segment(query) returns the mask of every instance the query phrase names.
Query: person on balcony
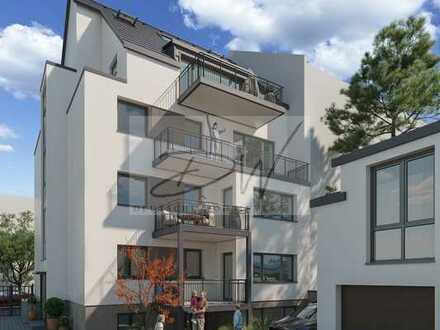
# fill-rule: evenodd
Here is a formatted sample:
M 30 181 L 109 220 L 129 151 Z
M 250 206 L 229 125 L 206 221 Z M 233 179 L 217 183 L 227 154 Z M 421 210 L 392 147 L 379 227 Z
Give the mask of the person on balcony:
M 222 152 L 220 143 L 220 135 L 224 133 L 227 130 L 223 128 L 219 128 L 218 122 L 214 122 L 211 127 L 211 139 L 212 137 L 211 146 L 211 154 L 213 158 L 221 158 L 222 156 L 221 152 Z

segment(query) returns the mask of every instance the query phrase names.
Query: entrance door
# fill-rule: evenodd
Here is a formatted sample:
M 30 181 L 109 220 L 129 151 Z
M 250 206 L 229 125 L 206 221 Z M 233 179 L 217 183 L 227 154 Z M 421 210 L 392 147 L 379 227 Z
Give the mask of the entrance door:
M 433 330 L 435 327 L 435 291 L 433 287 L 379 286 L 342 286 L 342 330 L 349 330 Z
M 42 272 L 43 273 L 39 273 L 40 279 L 40 303 L 43 307 L 46 302 L 46 280 L 46 273 Z M 45 313 L 41 312 L 42 313 L 41 317 L 44 318 L 45 318 Z M 42 311 L 43 309 L 44 308 L 39 309 Z
M 233 284 L 232 281 L 233 276 L 233 272 L 232 253 L 224 253 L 223 256 L 223 297 L 224 301 L 232 301 Z

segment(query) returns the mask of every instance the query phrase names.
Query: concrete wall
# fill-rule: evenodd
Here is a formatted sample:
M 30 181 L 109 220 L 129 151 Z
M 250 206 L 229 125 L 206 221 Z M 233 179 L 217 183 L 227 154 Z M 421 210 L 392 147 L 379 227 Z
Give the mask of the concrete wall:
M 439 309 L 439 277 L 440 269 L 438 261 L 432 263 L 385 265 L 367 265 L 369 255 L 369 195 L 368 170 L 371 165 L 429 147 L 434 146 L 437 151 L 440 146 L 440 135 L 437 134 L 346 164 L 341 167 L 341 178 L 342 190 L 347 192 L 347 201 L 320 207 L 312 209 L 319 225 L 318 246 L 318 301 L 319 305 L 318 322 L 318 327 L 322 329 L 335 330 L 341 330 L 340 317 L 340 285 L 427 286 L 435 287 L 435 308 L 436 330 L 440 329 L 438 309 Z M 440 257 L 440 227 L 435 224 L 435 241 L 434 254 L 437 261 Z M 436 151 L 435 158 L 435 172 L 439 171 L 440 157 Z M 439 192 L 440 177 L 435 175 L 435 195 Z M 439 203 L 435 204 L 435 214 L 439 214 Z

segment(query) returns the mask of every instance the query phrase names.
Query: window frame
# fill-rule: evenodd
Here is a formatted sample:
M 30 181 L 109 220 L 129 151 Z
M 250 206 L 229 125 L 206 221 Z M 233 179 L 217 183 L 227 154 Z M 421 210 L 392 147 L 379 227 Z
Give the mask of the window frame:
M 144 318 L 145 318 L 143 314 L 145 313 L 132 313 L 126 312 L 128 313 L 118 313 L 117 316 L 117 327 L 116 325 L 117 330 L 124 329 L 133 329 L 134 327 L 132 323 L 133 323 L 135 315 L 136 316 L 142 316 L 144 320 Z M 124 327 L 120 326 L 120 317 L 122 317 L 123 316 L 128 316 L 130 320 L 130 324 L 128 327 Z
M 253 259 L 258 255 L 261 259 L 261 263 L 259 267 L 261 278 L 256 280 L 253 276 L 252 280 L 255 284 L 284 284 L 297 283 L 297 254 L 291 254 L 269 253 L 259 252 L 257 253 L 253 253 Z M 291 279 L 276 281 L 270 281 L 264 280 L 264 256 L 279 256 L 281 263 L 280 269 L 283 263 L 283 258 L 290 258 L 291 260 L 292 267 L 291 271 L 292 277 Z M 253 260 L 252 266 L 253 274 L 255 265 Z M 280 279 L 281 277 L 281 268 L 280 270 Z
M 148 128 L 149 120 L 149 115 L 148 110 L 149 112 L 148 106 L 142 105 L 136 102 L 130 101 L 125 99 L 118 98 L 117 103 L 117 131 L 118 133 L 141 138 L 148 138 L 149 126 Z M 121 114 L 120 111 L 120 104 L 124 104 L 129 106 L 136 107 L 145 111 L 145 127 L 144 134 L 140 135 L 141 134 L 135 134 L 131 132 L 127 131 L 125 131 L 121 128 L 120 119 Z
M 119 272 L 119 261 L 118 257 L 119 253 L 119 249 L 138 248 L 145 249 L 147 256 L 150 249 L 160 249 L 162 248 L 167 249 L 171 249 L 177 253 L 177 249 L 175 247 L 159 246 L 151 246 L 137 245 L 121 244 L 117 244 L 116 249 L 116 264 L 118 270 L 117 275 L 117 279 L 132 280 L 136 280 L 136 278 L 131 272 L 131 265 L 129 265 L 130 274 L 127 276 L 122 276 Z M 202 262 L 203 260 L 202 253 L 202 249 L 184 249 L 184 271 L 186 274 L 187 256 L 187 252 L 198 252 L 199 256 L 199 276 L 191 276 L 186 278 L 193 280 L 199 280 L 203 279 L 203 266 Z M 175 276 L 177 276 L 177 258 L 176 261 L 176 272 Z
M 370 167 L 370 225 L 369 240 L 370 246 L 369 253 L 370 253 L 367 264 L 395 264 L 418 263 L 426 263 L 435 262 L 435 257 L 406 258 L 406 229 L 431 225 L 435 225 L 435 153 L 433 147 L 429 149 L 415 152 L 400 158 L 392 159 Z M 433 165 L 433 217 L 431 218 L 408 221 L 408 163 L 432 155 Z M 377 207 L 376 203 L 377 191 L 377 172 L 396 165 L 400 165 L 399 172 L 399 222 L 390 224 L 377 225 Z M 400 230 L 400 259 L 382 259 L 376 260 L 376 232 L 395 230 Z
M 243 143 L 243 148 L 244 150 L 245 149 L 247 144 L 246 141 L 248 139 L 254 139 L 259 141 L 263 144 L 261 144 L 263 150 L 261 150 L 261 155 L 263 155 L 263 158 L 259 158 L 262 165 L 262 169 L 265 170 L 269 170 L 274 167 L 275 155 L 275 142 L 271 140 L 266 139 L 234 130 L 233 133 L 233 142 L 235 146 L 236 144 L 236 137 L 240 137 Z M 271 162 L 271 164 L 264 164 L 264 147 L 265 143 L 270 144 L 272 149 Z M 254 167 L 248 167 L 246 156 L 246 153 L 242 149 L 242 162 L 243 166 L 250 169 L 255 168 L 255 164 Z M 266 169 L 265 165 L 269 165 Z
M 272 190 L 257 188 L 259 187 L 254 187 L 253 206 L 253 217 L 258 218 L 260 218 L 270 220 L 287 222 L 296 223 L 297 221 L 297 217 L 295 213 L 296 213 L 297 195 L 295 194 L 291 194 Z M 259 214 L 262 212 L 257 212 L 257 208 L 255 204 L 255 201 L 256 195 L 260 195 L 260 190 L 264 190 L 265 193 L 268 192 L 273 194 L 277 194 L 283 196 L 287 196 L 285 197 L 291 198 L 291 204 L 292 214 L 290 215 L 290 219 L 284 218 L 278 218 L 262 214 Z
M 117 206 L 124 207 L 128 207 L 142 209 L 149 209 L 149 204 L 148 206 L 149 198 L 148 181 L 148 177 L 130 173 L 118 171 L 117 174 L 117 180 L 116 184 L 117 190 L 116 194 L 117 196 Z M 119 177 L 122 176 L 128 178 L 133 178 L 144 181 L 145 195 L 145 205 L 143 206 L 135 205 L 123 203 L 119 201 Z
M 110 74 L 115 77 L 117 77 L 118 73 L 118 55 L 116 54 L 113 58 L 111 62 L 109 67 L 110 69 Z
M 203 275 L 202 269 L 203 271 L 202 260 L 202 250 L 198 249 L 184 249 L 184 273 L 188 273 L 187 272 L 188 259 L 187 258 L 188 252 L 194 252 L 198 253 L 199 264 L 198 271 L 199 274 L 195 276 L 188 276 L 185 274 L 186 278 L 194 280 L 195 279 L 199 279 L 199 280 L 203 278 L 202 273 Z

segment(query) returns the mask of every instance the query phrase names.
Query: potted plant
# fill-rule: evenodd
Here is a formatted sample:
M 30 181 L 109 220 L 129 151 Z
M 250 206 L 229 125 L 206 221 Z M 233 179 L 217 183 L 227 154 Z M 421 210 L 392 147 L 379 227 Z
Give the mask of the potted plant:
M 32 295 L 28 298 L 27 302 L 28 306 L 28 312 L 27 314 L 28 320 L 33 321 L 37 319 L 38 317 L 37 306 L 38 302 L 37 298 L 33 295 Z
M 44 309 L 47 316 L 47 329 L 50 330 L 58 330 L 58 319 L 62 314 L 64 310 L 64 301 L 58 298 L 54 297 L 47 299 Z
M 61 316 L 59 319 L 59 326 L 58 330 L 69 330 L 69 318 L 66 316 Z

